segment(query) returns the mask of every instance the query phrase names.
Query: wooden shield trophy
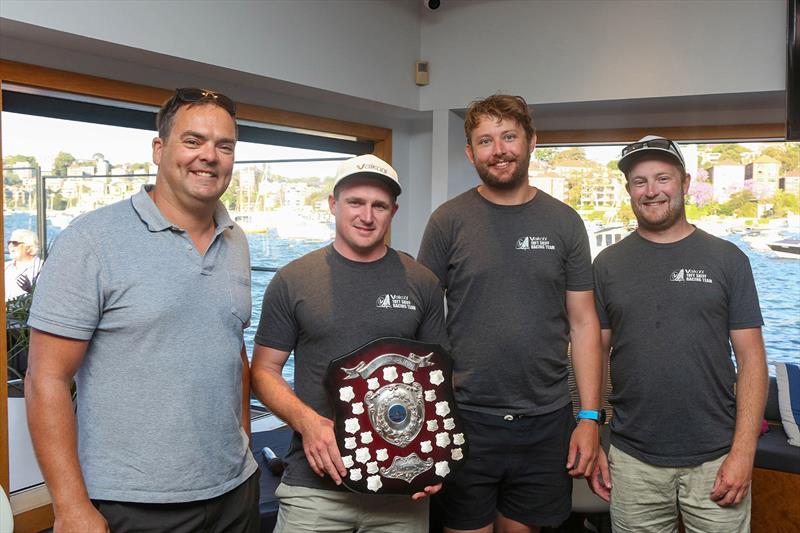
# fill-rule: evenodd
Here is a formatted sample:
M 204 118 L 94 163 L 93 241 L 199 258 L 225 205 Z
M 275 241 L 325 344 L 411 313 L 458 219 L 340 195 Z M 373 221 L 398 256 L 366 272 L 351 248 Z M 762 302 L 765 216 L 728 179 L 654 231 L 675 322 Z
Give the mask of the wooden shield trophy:
M 421 491 L 424 487 L 441 482 L 466 459 L 467 445 L 462 423 L 457 410 L 452 384 L 452 360 L 441 346 L 398 338 L 380 338 L 330 362 L 326 377 L 326 386 L 334 411 L 335 432 L 340 453 L 348 471 L 343 480 L 344 485 L 355 492 L 409 494 Z

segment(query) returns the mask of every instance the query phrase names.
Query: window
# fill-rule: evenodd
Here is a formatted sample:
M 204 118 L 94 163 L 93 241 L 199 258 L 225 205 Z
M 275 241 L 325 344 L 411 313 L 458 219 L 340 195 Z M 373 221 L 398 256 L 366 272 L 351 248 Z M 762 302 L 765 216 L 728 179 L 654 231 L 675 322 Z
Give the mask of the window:
M 733 242 L 749 257 L 755 277 L 765 324 L 763 330 L 771 372 L 775 362 L 787 361 L 800 362 L 798 343 L 800 336 L 800 279 L 796 276 L 800 265 L 800 161 L 800 143 L 793 142 L 680 144 L 692 181 L 686 201 L 686 210 L 689 221 L 708 232 Z M 623 145 L 582 146 L 537 148 L 532 156 L 529 169 L 530 183 L 575 208 L 584 220 L 589 234 L 593 257 L 603 248 L 617 242 L 635 228 L 635 219 L 625 188 L 625 178 L 615 165 Z M 795 240 L 789 251 L 783 251 L 775 243 L 786 239 Z
M 4 172 L 6 243 L 14 227 L 37 230 L 35 182 L 41 173 L 48 189 L 47 201 L 38 207 L 46 212 L 46 241 L 50 241 L 71 218 L 87 208 L 104 205 L 139 189 L 141 184 L 153 180 L 154 168 L 149 165 L 154 111 L 169 96 L 170 91 L 26 65 L 3 62 L 1 76 L 4 112 L 2 116 L 4 167 L 14 167 Z M 243 161 L 235 167 L 236 177 L 244 186 L 232 190 L 226 200 L 243 222 L 248 210 L 258 209 L 260 179 L 266 176 L 287 186 L 296 185 L 292 198 L 311 206 L 311 215 L 315 212 L 310 194 L 325 195 L 318 189 L 325 187 L 337 163 L 319 159 L 340 159 L 356 153 L 371 152 L 387 160 L 391 159 L 391 131 L 383 128 L 269 109 L 251 105 L 242 105 L 238 113 L 240 137 L 238 154 Z M 26 136 L 34 138 L 39 148 L 48 134 L 48 124 L 39 123 L 22 134 L 11 127 L 11 114 L 26 115 L 26 120 L 74 121 L 88 127 L 96 123 L 110 126 L 99 137 L 108 144 L 95 148 L 71 148 L 69 143 L 81 136 L 72 128 L 58 140 L 63 148 L 32 161 L 27 157 L 8 159 L 15 155 L 33 156 L 38 152 L 13 148 L 13 142 Z M 320 225 L 326 229 L 326 222 L 322 218 L 309 225 L 317 230 L 312 239 L 301 233 L 285 239 L 272 230 L 249 234 L 251 248 L 271 251 L 267 265 L 281 263 L 278 241 L 293 241 L 284 247 L 300 256 L 303 246 L 316 247 L 322 245 Z M 8 447 L 4 441 L 0 458 L 0 477 L 4 481 L 10 466 L 12 491 L 36 483 L 35 461 L 29 452 L 25 458 L 17 455 L 9 466 L 8 449 L 20 451 L 13 436 Z M 26 518 L 46 526 L 52 524 L 44 507 L 47 497 L 38 488 L 12 494 L 12 504 L 32 510 Z M 25 418 L 9 413 L 10 429 L 25 427 Z M 140 154 L 125 158 L 114 151 L 121 147 L 143 150 Z M 263 277 L 262 291 L 272 273 L 259 271 L 253 274 L 254 285 Z M 46 104 L 53 91 L 69 91 L 55 95 L 70 101 Z M 55 166 L 58 172 L 51 172 L 58 151 L 65 152 Z M 0 399 L 5 404 L 8 390 L 3 390 Z M 11 398 L 10 403 L 22 403 L 22 398 Z M 276 152 L 265 148 L 266 144 L 274 145 Z M 260 293 L 253 303 L 262 301 Z M 247 144 L 254 146 L 249 154 Z M 291 151 L 286 145 L 298 147 Z

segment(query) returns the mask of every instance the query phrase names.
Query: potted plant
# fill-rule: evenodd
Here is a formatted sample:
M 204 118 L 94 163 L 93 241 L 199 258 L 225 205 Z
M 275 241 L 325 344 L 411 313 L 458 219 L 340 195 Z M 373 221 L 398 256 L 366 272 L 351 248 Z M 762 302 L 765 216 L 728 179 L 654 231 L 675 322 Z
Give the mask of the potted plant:
M 28 351 L 30 340 L 30 329 L 27 324 L 32 298 L 32 293 L 27 293 L 6 302 L 6 309 L 7 327 L 6 331 L 7 343 L 7 361 L 9 385 L 9 397 L 23 397 L 22 383 L 28 363 Z

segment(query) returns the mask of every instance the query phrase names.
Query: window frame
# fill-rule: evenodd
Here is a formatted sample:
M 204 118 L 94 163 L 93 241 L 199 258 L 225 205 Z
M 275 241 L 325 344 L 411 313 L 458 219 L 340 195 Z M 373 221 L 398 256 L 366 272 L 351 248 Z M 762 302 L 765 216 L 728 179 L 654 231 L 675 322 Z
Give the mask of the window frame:
M 128 103 L 148 105 L 158 107 L 172 95 L 173 90 L 137 84 L 0 59 L 0 109 L 2 109 L 2 90 L 5 85 L 10 84 Z M 237 119 L 271 125 L 353 137 L 374 143 L 373 154 L 390 163 L 392 155 L 392 129 L 272 108 L 237 101 Z M 8 495 L 9 483 L 8 416 L 7 408 L 8 396 L 7 386 L 0 387 L 0 453 L 0 485 Z M 21 512 L 14 517 L 18 531 L 36 531 L 53 526 L 53 506 L 47 504 Z M 7 383 L 8 377 L 7 364 L 0 364 L 0 383 Z M 5 334 L 0 336 L 0 352 L 5 353 L 7 349 Z M 6 313 L 0 313 L 0 327 L 4 332 L 6 328 Z M 0 207 L 4 200 L 2 180 L 2 170 L 0 170 Z M 0 159 L 2 159 L 2 142 L 0 138 Z M 4 281 L 0 275 L 0 286 L 4 287 Z M 0 231 L 4 222 L 0 219 Z M 0 131 L 2 128 L 2 120 L 0 116 Z

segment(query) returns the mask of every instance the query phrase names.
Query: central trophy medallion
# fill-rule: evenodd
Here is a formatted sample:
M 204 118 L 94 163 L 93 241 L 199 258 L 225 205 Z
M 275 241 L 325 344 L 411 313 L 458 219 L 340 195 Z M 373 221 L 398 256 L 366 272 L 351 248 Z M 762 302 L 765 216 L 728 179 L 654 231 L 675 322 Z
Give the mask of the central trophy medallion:
M 418 435 L 424 421 L 424 406 L 422 386 L 418 383 L 407 384 L 399 383 L 386 385 L 375 392 L 367 392 L 364 399 L 370 420 L 377 433 L 388 442 L 400 447 L 405 447 Z

